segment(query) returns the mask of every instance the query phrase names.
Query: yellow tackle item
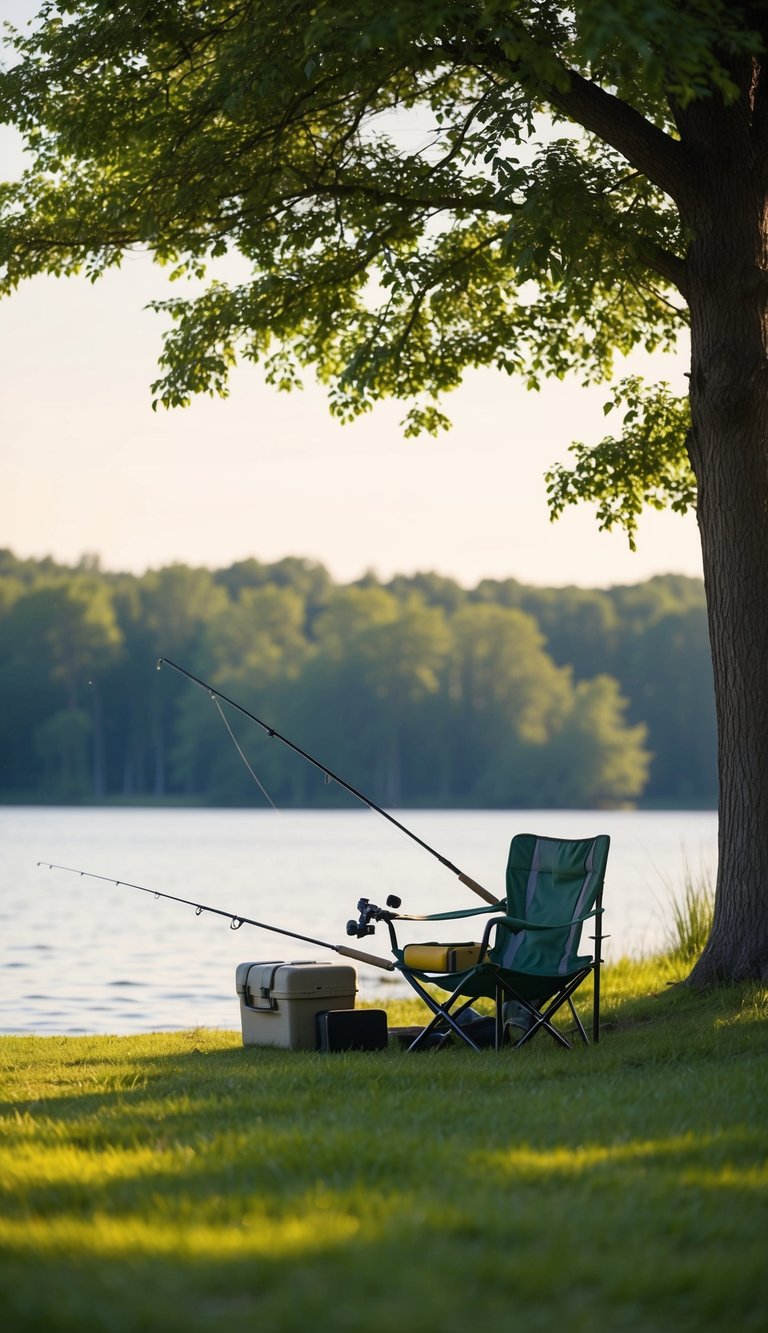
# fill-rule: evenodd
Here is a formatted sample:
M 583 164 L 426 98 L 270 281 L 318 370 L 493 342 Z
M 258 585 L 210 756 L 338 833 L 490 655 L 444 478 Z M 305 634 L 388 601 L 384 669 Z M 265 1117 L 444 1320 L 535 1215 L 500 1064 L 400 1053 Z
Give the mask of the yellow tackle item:
M 482 947 L 480 943 L 471 942 L 447 945 L 432 943 L 405 945 L 403 960 L 406 966 L 415 970 L 448 974 L 462 972 L 478 963 Z

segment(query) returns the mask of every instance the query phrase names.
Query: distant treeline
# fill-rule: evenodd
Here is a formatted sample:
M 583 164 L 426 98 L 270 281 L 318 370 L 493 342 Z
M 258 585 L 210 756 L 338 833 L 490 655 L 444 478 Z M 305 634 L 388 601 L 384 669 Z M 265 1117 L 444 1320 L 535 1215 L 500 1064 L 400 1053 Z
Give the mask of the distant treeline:
M 513 580 L 484 580 L 471 590 L 434 573 L 337 585 L 321 565 L 295 557 L 267 565 L 251 559 L 214 571 L 177 564 L 138 576 L 103 571 L 88 557 L 74 568 L 0 552 L 0 799 L 62 801 L 175 798 L 225 804 L 265 804 L 209 697 L 175 673 L 155 670 L 157 657 L 168 656 L 233 697 L 382 805 L 589 807 L 632 803 L 707 804 L 716 793 L 715 728 L 703 586 L 701 581 L 672 575 L 605 590 L 531 588 Z M 349 804 L 351 799 L 310 765 L 232 711 L 229 722 L 256 775 L 276 805 Z

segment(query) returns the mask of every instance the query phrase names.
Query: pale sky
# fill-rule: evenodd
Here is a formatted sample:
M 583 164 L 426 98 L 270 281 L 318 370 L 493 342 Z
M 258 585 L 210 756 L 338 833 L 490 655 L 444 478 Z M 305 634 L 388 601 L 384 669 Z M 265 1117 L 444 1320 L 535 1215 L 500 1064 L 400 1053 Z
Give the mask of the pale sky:
M 190 409 L 152 412 L 149 384 L 154 380 L 164 318 L 143 309 L 151 298 L 164 295 L 165 277 L 145 256 L 134 256 L 94 286 L 81 279 L 33 279 L 0 304 L 1 426 L 0 544 L 20 556 L 76 562 L 83 553 L 98 553 L 105 568 L 138 572 L 175 561 L 218 568 L 251 556 L 269 562 L 290 554 L 323 562 L 338 581 L 350 581 L 371 568 L 382 577 L 431 569 L 469 586 L 486 576 L 546 585 L 608 586 L 670 572 L 701 576 L 701 559 L 695 517 L 650 513 L 641 523 L 636 554 L 621 533 L 600 534 L 589 506 L 575 508 L 554 524 L 549 523 L 543 473 L 553 462 L 566 459 L 571 440 L 595 441 L 617 424 L 601 412 L 608 388 L 586 389 L 571 381 L 528 394 L 519 382 L 495 372 L 474 373 L 443 404 L 455 425 L 446 436 L 405 441 L 398 427 L 404 405 L 386 402 L 352 426 L 340 426 L 329 415 L 322 390 L 309 383 L 303 393 L 282 394 L 264 385 L 258 368 L 246 364 L 234 374 L 228 400 L 199 399 Z M 683 391 L 686 360 L 681 357 L 632 362 Z M 8 130 L 0 132 L 0 179 L 16 175 L 20 156 Z M 38 5 L 3 3 L 1 12 L 15 21 Z

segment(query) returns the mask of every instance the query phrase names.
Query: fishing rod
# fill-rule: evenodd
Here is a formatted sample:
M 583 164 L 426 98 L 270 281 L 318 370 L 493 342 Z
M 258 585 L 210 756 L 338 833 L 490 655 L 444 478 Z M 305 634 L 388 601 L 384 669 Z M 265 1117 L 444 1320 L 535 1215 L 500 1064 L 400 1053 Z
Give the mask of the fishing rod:
M 167 665 L 207 692 L 213 700 L 220 699 L 254 722 L 272 738 L 280 741 L 323 773 L 326 780 L 335 782 L 373 811 L 381 815 L 455 874 L 462 883 L 489 904 L 497 904 L 499 900 L 435 849 L 425 842 L 393 816 L 374 802 L 367 796 L 333 772 L 317 759 L 247 709 L 170 659 L 160 657 L 157 663 L 158 670 Z
M 230 921 L 230 929 L 237 930 L 243 925 L 248 925 L 331 950 L 341 955 L 390 971 L 395 967 L 393 962 L 344 945 L 338 945 L 268 923 L 246 917 L 242 915 L 126 881 L 59 864 L 38 861 L 37 866 L 66 872 L 150 894 L 156 899 L 165 899 L 193 907 L 198 917 L 205 912 L 222 916 Z

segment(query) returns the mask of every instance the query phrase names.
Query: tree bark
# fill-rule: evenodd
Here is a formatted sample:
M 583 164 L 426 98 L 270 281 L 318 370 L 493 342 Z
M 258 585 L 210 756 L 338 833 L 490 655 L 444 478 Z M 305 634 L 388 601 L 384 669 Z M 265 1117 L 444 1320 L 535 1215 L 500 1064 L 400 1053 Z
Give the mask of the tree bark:
M 696 203 L 686 221 L 693 233 L 686 262 L 692 349 L 690 394 L 693 424 L 689 447 L 698 486 L 698 512 L 713 664 L 718 733 L 719 807 L 719 863 L 712 934 L 688 980 L 694 987 L 768 976 L 768 333 L 766 325 L 766 284 L 768 280 L 768 241 L 767 192 L 761 145 L 756 141 L 749 97 L 754 95 L 754 78 L 742 101 L 734 106 L 698 103 L 680 126 L 699 180 Z

